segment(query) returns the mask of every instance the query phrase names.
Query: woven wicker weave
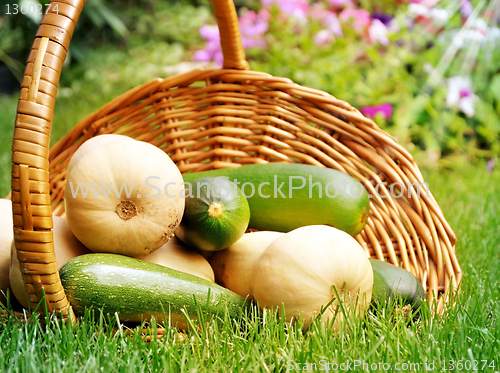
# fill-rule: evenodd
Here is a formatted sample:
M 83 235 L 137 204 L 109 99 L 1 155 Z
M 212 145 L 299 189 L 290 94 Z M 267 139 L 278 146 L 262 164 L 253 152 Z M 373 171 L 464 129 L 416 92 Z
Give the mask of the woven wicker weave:
M 12 193 L 16 249 L 31 303 L 34 307 L 45 293 L 49 311 L 58 310 L 65 317 L 74 318 L 59 279 L 53 248 L 52 214 L 61 215 L 67 165 L 72 155 L 82 143 L 93 136 L 109 133 L 124 134 L 156 145 L 169 154 L 182 172 L 208 170 L 256 163 L 279 162 L 303 163 L 336 169 L 358 178 L 372 195 L 370 216 L 366 227 L 356 238 L 370 256 L 387 260 L 411 271 L 421 280 L 430 297 L 438 295 L 438 306 L 442 309 L 445 296 L 458 287 L 461 277 L 461 270 L 455 254 L 456 238 L 434 198 L 423 193 L 417 199 L 415 186 L 408 188 L 409 183 L 424 183 L 423 178 L 411 155 L 391 137 L 349 104 L 323 92 L 298 85 L 288 79 L 250 70 L 241 44 L 236 11 L 231 0 L 213 0 L 213 8 L 221 33 L 224 67 L 219 69 L 196 70 L 166 79 L 157 79 L 135 88 L 115 99 L 83 120 L 49 150 L 50 134 L 59 77 L 71 37 L 85 0 L 57 0 L 59 14 L 49 13 L 42 20 L 28 60 L 19 101 L 13 144 Z M 411 191 L 413 198 L 393 198 L 388 189 L 397 181 L 405 197 Z M 384 198 L 377 197 L 375 186 L 382 183 L 378 191 Z

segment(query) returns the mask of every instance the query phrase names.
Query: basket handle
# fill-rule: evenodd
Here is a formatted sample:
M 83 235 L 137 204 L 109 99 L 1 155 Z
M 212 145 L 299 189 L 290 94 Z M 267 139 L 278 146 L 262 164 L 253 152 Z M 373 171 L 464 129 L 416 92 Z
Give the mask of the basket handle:
M 53 226 L 49 178 L 49 157 L 50 135 L 59 79 L 76 23 L 87 0 L 52 0 L 39 26 L 27 63 L 21 87 L 16 118 L 12 150 L 12 177 L 11 182 L 15 245 L 26 289 L 30 295 L 30 303 L 33 309 L 37 306 L 39 301 L 45 296 L 47 309 L 50 313 L 55 310 L 59 311 L 64 319 L 75 320 L 61 283 L 55 257 L 52 230 Z M 214 14 L 220 30 L 222 51 L 224 56 L 224 68 L 243 70 L 249 69 L 241 41 L 236 10 L 232 0 L 211 0 Z
M 221 47 L 224 59 L 223 67 L 241 70 L 250 70 L 242 44 L 237 14 L 233 0 L 211 0 L 214 15 L 219 28 L 221 43 Z

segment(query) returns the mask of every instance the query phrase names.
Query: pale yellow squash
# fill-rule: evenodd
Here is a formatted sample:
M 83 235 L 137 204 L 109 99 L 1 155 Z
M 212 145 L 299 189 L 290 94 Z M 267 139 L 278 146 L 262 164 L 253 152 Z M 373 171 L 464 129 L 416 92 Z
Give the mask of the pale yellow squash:
M 66 172 L 69 174 L 74 166 L 86 155 L 96 149 L 102 146 L 111 142 L 116 141 L 130 140 L 134 141 L 135 140 L 127 136 L 114 134 L 104 134 L 91 138 L 83 143 L 73 155 L 70 160 L 68 164 Z
M 11 201 L 7 199 L 0 199 L 0 291 L 1 289 L 0 300 L 4 305 L 6 301 L 5 296 L 9 287 L 10 246 L 13 239 L 13 230 L 12 207 Z
M 80 242 L 79 242 L 73 234 L 66 219 L 61 217 L 53 216 L 53 234 L 54 250 L 57 264 L 59 269 L 70 260 L 78 256 L 92 253 Z M 8 245 L 11 252 L 11 260 L 9 277 L 10 279 L 11 289 L 16 298 L 23 307 L 28 308 L 29 306 L 29 296 L 25 289 L 23 280 L 19 265 L 19 261 L 15 249 L 14 242 L 12 239 L 12 245 Z
M 181 241 L 175 237 L 174 237 L 168 241 L 168 242 L 152 253 L 139 258 L 140 259 L 149 262 L 158 264 L 172 269 L 191 274 L 204 279 L 214 282 L 214 272 L 208 261 L 200 254 L 183 245 Z
M 257 262 L 252 283 L 252 289 L 256 300 L 261 308 L 280 308 L 284 305 L 287 320 L 302 319 L 304 329 L 308 328 L 312 319 L 317 318 L 337 331 L 343 327 L 345 320 L 335 292 L 336 289 L 349 320 L 362 316 L 370 303 L 373 283 L 373 272 L 366 253 L 357 241 L 350 235 L 333 227 L 321 225 L 315 225 L 298 228 L 278 238 L 266 249 Z M 321 314 L 321 309 L 331 303 L 325 311 Z
M 68 174 L 65 190 L 65 206 L 66 216 L 74 234 L 86 247 L 95 252 L 115 253 L 135 257 L 144 256 L 156 250 L 171 238 L 182 217 L 185 202 L 183 194 L 184 187 L 181 173 L 167 154 L 153 145 L 128 138 L 109 142 L 96 148 L 81 157 Z
M 251 288 L 251 283 L 255 264 L 261 255 L 274 240 L 284 235 L 282 232 L 266 231 L 246 233 L 236 242 L 224 250 L 215 252 L 209 259 L 215 274 L 215 278 L 217 283 L 238 294 L 251 300 L 254 299 Z

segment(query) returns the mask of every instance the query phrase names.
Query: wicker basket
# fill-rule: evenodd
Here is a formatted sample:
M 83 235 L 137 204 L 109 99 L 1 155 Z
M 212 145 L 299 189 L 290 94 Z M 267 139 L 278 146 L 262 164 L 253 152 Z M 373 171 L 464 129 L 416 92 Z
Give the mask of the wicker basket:
M 183 172 L 196 171 L 258 163 L 275 162 L 303 163 L 336 169 L 358 178 L 373 197 L 370 202 L 371 212 L 366 227 L 356 238 L 370 257 L 385 259 L 413 272 L 423 284 L 430 297 L 436 296 L 439 311 L 445 305 L 444 299 L 456 289 L 461 279 L 461 270 L 455 254 L 456 237 L 431 194 L 421 193 L 420 198 L 393 198 L 389 187 L 398 181 L 401 194 L 416 196 L 415 183 L 425 182 L 410 154 L 391 137 L 349 104 L 321 91 L 300 86 L 288 79 L 250 70 L 242 47 L 235 8 L 231 0 L 212 0 L 213 10 L 219 26 L 225 67 L 218 69 L 200 69 L 166 79 L 157 79 L 126 92 L 83 120 L 49 150 L 50 134 L 59 77 L 71 37 L 85 0 L 57 0 L 58 14 L 51 12 L 45 15 L 38 30 L 26 68 L 18 105 L 13 144 L 12 193 L 15 242 L 23 276 L 32 306 L 36 306 L 45 294 L 49 312 L 58 311 L 65 317 L 74 317 L 59 278 L 53 247 L 52 215 L 62 215 L 66 170 L 70 157 L 82 143 L 93 136 L 109 133 L 124 134 L 153 144 L 164 150 Z M 378 192 L 383 198 L 376 195 L 375 185 L 380 185 Z

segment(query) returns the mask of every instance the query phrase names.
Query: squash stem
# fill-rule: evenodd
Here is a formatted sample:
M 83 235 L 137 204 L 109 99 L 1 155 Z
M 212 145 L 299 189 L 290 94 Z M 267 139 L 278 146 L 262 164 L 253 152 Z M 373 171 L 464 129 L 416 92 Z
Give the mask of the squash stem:
M 125 200 L 120 202 L 117 206 L 115 211 L 120 218 L 124 220 L 128 220 L 132 218 L 137 215 L 137 208 L 133 202 Z

